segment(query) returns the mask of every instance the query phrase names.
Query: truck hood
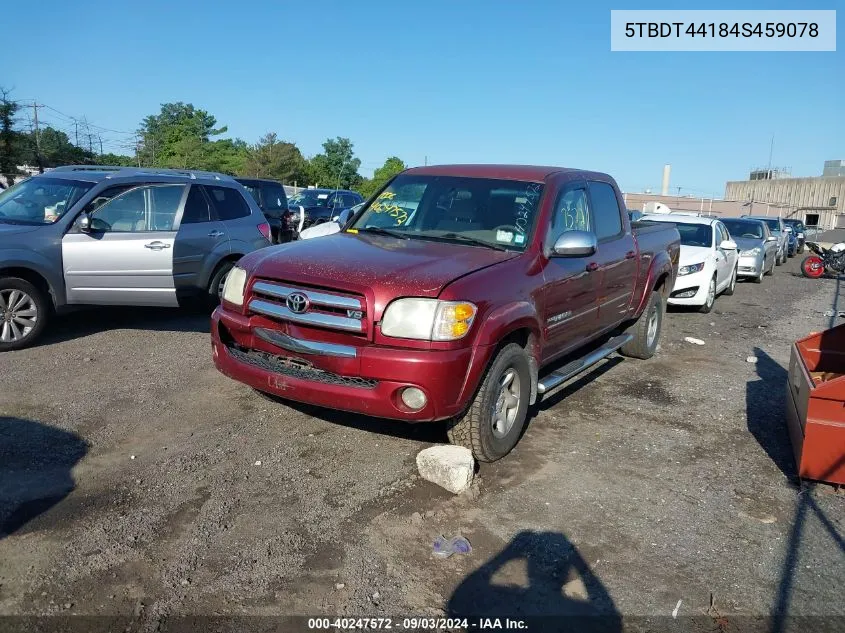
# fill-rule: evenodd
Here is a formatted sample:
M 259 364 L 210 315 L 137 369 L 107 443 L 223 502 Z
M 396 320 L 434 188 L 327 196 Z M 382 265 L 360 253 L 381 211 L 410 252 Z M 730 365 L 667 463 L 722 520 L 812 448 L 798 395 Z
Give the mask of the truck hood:
M 292 242 L 260 250 L 244 257 L 239 265 L 247 269 L 251 276 L 318 286 L 328 289 L 346 290 L 368 296 L 372 302 L 376 318 L 380 318 L 381 312 L 392 299 L 399 297 L 437 297 L 447 284 L 462 276 L 518 256 L 518 252 L 497 250 L 479 247 L 417 239 L 402 239 L 385 236 L 338 233 L 320 238 Z
M 701 247 L 681 245 L 680 250 L 679 266 L 683 266 L 695 264 L 708 261 L 712 256 L 712 249 L 705 247 Z

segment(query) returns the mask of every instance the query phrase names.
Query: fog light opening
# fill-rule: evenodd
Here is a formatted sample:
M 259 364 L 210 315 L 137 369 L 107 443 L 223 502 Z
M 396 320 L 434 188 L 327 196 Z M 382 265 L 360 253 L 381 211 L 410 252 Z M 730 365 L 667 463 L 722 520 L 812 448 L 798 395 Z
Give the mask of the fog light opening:
M 414 411 L 422 409 L 427 404 L 427 399 L 423 391 L 415 387 L 409 387 L 402 390 L 401 395 L 401 400 L 405 406 Z

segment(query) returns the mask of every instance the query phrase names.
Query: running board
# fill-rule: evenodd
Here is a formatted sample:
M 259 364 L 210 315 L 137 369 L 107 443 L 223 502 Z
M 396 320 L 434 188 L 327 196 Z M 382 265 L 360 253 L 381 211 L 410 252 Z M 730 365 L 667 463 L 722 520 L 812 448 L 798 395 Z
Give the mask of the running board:
M 633 334 L 622 334 L 611 339 L 601 347 L 578 359 L 574 360 L 540 380 L 537 386 L 538 402 L 541 401 L 557 388 L 567 381 L 583 371 L 591 367 L 633 339 Z

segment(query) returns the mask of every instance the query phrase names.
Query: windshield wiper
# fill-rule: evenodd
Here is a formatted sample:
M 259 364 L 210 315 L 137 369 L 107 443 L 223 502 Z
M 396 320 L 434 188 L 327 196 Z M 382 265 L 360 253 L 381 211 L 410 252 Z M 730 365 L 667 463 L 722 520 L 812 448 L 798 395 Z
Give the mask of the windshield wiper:
M 441 238 L 449 240 L 456 240 L 480 246 L 489 248 L 500 251 L 504 251 L 508 250 L 504 246 L 492 243 L 486 241 L 461 234 L 452 232 L 434 236 L 426 235 L 423 237 L 428 237 Z
M 401 231 L 395 231 L 379 227 L 366 227 L 364 228 L 355 229 L 359 232 L 364 232 L 394 237 L 401 239 L 409 239 L 408 235 Z

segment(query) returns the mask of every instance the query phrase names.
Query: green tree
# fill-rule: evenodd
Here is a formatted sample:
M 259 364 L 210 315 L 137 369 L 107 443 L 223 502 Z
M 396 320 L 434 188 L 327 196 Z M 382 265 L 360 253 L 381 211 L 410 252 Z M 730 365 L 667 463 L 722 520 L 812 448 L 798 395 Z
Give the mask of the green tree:
M 138 163 L 136 158 L 130 156 L 114 154 L 115 153 L 105 153 L 95 157 L 95 163 L 99 165 L 120 166 L 137 166 Z
M 365 198 L 369 198 L 394 176 L 408 168 L 403 161 L 397 157 L 393 156 L 387 159 L 382 167 L 376 168 L 372 179 L 365 179 L 358 185 L 357 189 Z
M 300 151 L 295 144 L 279 140 L 276 133 L 270 132 L 260 138 L 257 143 L 250 148 L 241 174 L 252 177 L 277 179 L 286 184 L 298 183 L 306 184 L 308 180 L 307 165 Z
M 191 104 L 179 102 L 162 104 L 160 114 L 145 117 L 139 129 L 140 143 L 139 153 L 143 165 L 156 167 L 199 168 L 209 162 L 211 152 L 208 146 L 211 137 L 224 133 L 227 127 L 216 128 L 216 118 L 205 111 L 197 109 Z
M 348 138 L 338 137 L 334 139 L 327 139 L 323 144 L 324 152 L 315 156 L 309 161 L 309 180 L 314 184 L 324 187 L 348 189 L 357 187 L 363 178 L 357 173 L 361 163 L 360 159 L 356 158 L 353 151 L 353 144 Z
M 10 99 L 10 92 L 0 87 L 0 185 L 4 177 L 10 187 L 14 181 L 14 175 L 18 174 L 17 166 L 20 162 L 19 151 L 20 145 L 19 134 L 14 128 L 16 120 L 15 118 L 19 105 Z

